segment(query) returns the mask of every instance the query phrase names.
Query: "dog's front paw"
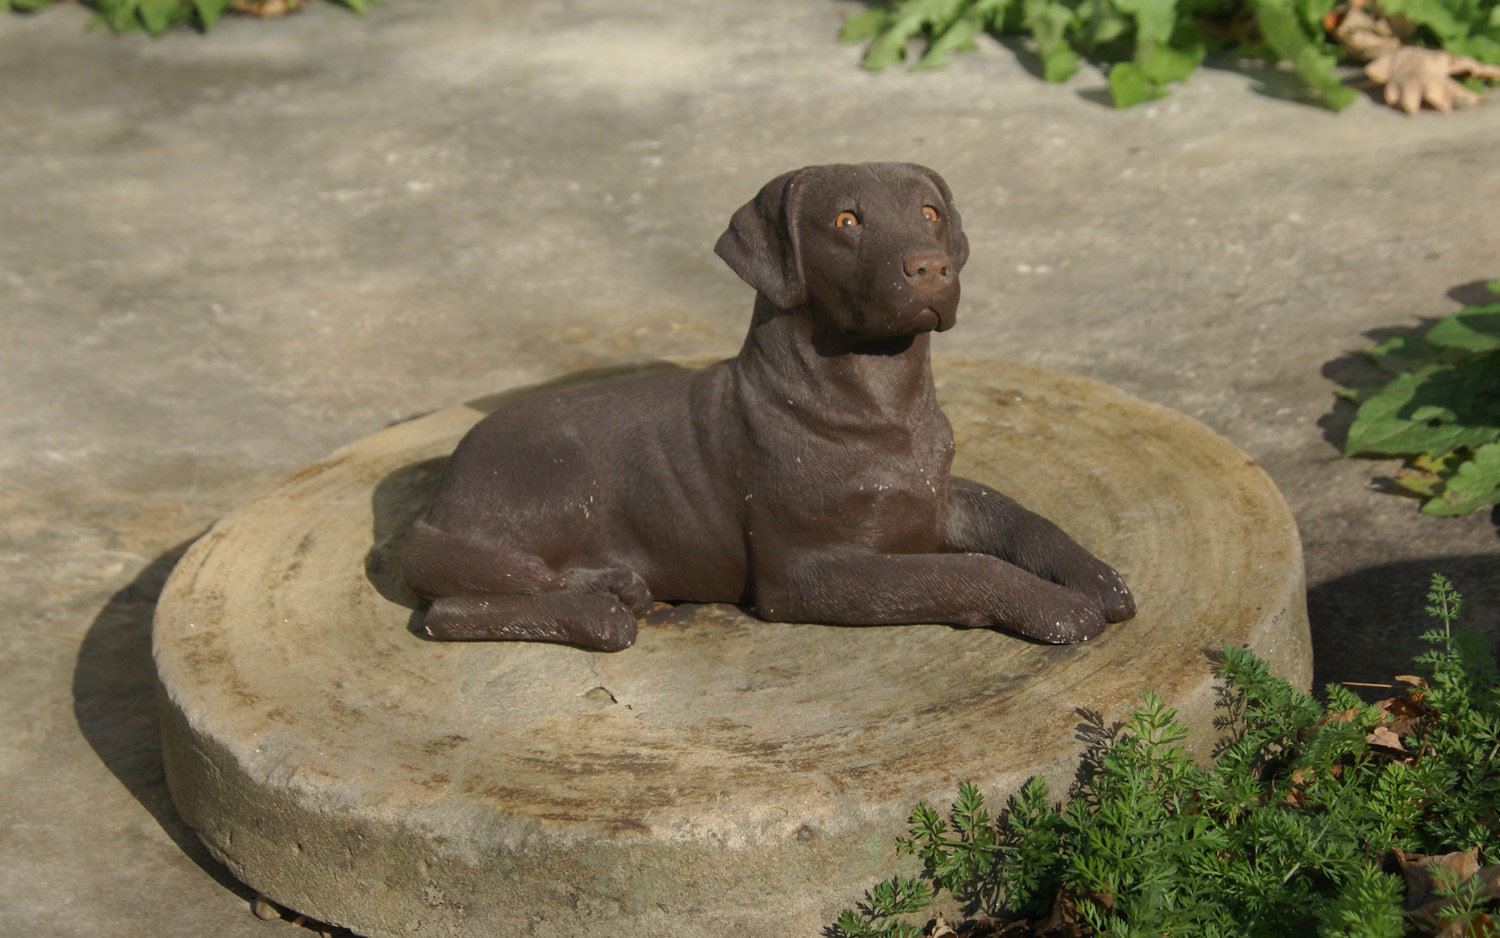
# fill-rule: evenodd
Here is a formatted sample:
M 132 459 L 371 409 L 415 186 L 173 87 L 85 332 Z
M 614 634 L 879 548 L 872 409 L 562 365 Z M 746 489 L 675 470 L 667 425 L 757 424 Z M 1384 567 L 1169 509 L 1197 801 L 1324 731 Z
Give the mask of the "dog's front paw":
M 1134 598 L 1123 578 L 1117 571 L 1088 553 L 1082 553 L 1065 564 L 1061 564 L 1052 579 L 1057 583 L 1092 599 L 1102 612 L 1106 622 L 1112 623 L 1122 622 L 1132 618 L 1136 611 Z
M 1097 602 L 1083 593 L 1060 587 L 1041 596 L 1030 597 L 1013 628 L 1030 638 L 1054 644 L 1071 644 L 1087 641 L 1101 634 L 1110 621 Z
M 1101 564 L 1102 569 L 1094 575 L 1095 589 L 1083 591 L 1091 595 L 1099 604 L 1108 623 L 1119 623 L 1133 618 L 1136 613 L 1136 605 L 1132 594 L 1122 576 L 1116 571 Z

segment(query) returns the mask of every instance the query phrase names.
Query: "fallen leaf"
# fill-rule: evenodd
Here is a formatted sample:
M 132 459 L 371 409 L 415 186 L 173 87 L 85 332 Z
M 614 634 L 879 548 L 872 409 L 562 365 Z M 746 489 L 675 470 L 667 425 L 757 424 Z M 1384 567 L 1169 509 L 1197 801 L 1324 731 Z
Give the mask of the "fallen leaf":
M 1377 702 L 1377 705 L 1388 718 L 1386 726 L 1394 734 L 1401 736 L 1415 735 L 1419 726 L 1433 717 L 1431 709 L 1422 703 L 1418 694 L 1412 696 L 1388 698 Z
M 1414 24 L 1400 16 L 1388 17 L 1382 14 L 1367 0 L 1352 0 L 1326 13 L 1322 22 L 1325 31 L 1352 56 L 1369 62 L 1364 72 L 1371 81 L 1384 86 L 1383 97 L 1387 104 L 1411 114 L 1417 113 L 1424 103 L 1446 114 L 1454 105 L 1478 103 L 1480 96 L 1452 78 L 1456 75 L 1489 80 L 1500 80 L 1500 68 L 1438 49 L 1431 49 L 1407 44 L 1415 34 Z M 1432 468 L 1418 465 L 1407 469 L 1396 481 L 1419 496 L 1433 480 L 1426 477 Z
M 1385 18 L 1373 16 L 1359 5 L 1340 6 L 1326 15 L 1323 25 L 1326 31 L 1352 55 L 1364 60 L 1370 60 L 1401 47 L 1403 39 L 1397 35 L 1392 23 Z
M 1407 751 L 1398 734 L 1394 732 L 1387 726 L 1382 725 L 1374 728 L 1366 737 L 1366 741 L 1371 745 L 1403 753 Z
M 1392 849 L 1400 873 L 1407 886 L 1407 909 L 1413 909 L 1426 903 L 1433 892 L 1439 888 L 1462 882 L 1478 871 L 1478 847 L 1465 851 L 1431 856 L 1419 854 L 1408 854 L 1397 847 Z
M 284 16 L 296 11 L 303 6 L 304 0 L 232 0 L 229 8 L 235 11 L 263 18 L 272 18 Z
M 1084 921 L 1078 903 L 1072 895 L 1060 888 L 1050 915 L 1039 927 L 1038 932 L 1051 938 L 1079 938 L 1092 932 Z M 1102 896 L 1094 899 L 1106 908 L 1113 906 L 1113 896 Z
M 1500 79 L 1500 67 L 1487 65 L 1469 57 L 1456 56 L 1443 50 L 1404 45 L 1380 54 L 1366 66 L 1365 73 L 1372 81 L 1385 86 L 1383 94 L 1385 102 L 1410 114 L 1418 113 L 1424 102 L 1439 111 L 1450 112 L 1454 103 L 1471 104 L 1480 101 L 1480 96 L 1454 80 L 1451 76 L 1462 75 L 1485 79 Z
M 1398 848 L 1392 848 L 1392 855 L 1407 886 L 1407 915 L 1426 931 L 1442 938 L 1460 938 L 1464 936 L 1490 936 L 1495 934 L 1495 920 L 1489 913 L 1478 912 L 1466 918 L 1444 916 L 1444 912 L 1457 903 L 1449 895 L 1472 879 L 1478 884 L 1474 895 L 1480 903 L 1500 899 L 1500 864 L 1479 868 L 1478 863 L 1478 847 L 1464 851 L 1434 856 L 1405 853 Z
M 1351 720 L 1360 713 L 1362 707 L 1353 707 L 1346 710 L 1328 714 L 1319 720 L 1317 725 L 1323 725 L 1335 722 L 1347 722 Z

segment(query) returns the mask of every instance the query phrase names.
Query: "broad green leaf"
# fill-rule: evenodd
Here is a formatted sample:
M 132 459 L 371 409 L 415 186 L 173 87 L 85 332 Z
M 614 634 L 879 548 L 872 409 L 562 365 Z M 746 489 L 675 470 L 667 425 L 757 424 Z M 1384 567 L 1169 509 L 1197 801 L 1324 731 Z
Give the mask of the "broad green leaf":
M 119 33 L 129 32 L 141 27 L 141 20 L 139 16 L 135 0 L 120 0 L 120 2 L 100 5 L 97 9 L 97 19 L 105 23 L 111 31 Z
M 1203 46 L 1185 50 L 1158 46 L 1136 62 L 1121 63 L 1112 67 L 1109 73 L 1109 84 L 1115 105 L 1123 108 L 1161 97 L 1165 94 L 1164 85 L 1187 78 L 1200 64 L 1204 54 Z
M 905 58 L 907 41 L 919 34 L 929 25 L 943 16 L 958 0 L 903 0 L 889 11 L 887 27 L 872 42 L 861 63 L 863 67 L 872 70 L 880 70 Z
M 367 9 L 368 0 L 340 0 L 347 6 L 355 12 L 361 14 L 365 13 Z
M 1321 101 L 1334 110 L 1342 110 L 1356 99 L 1357 93 L 1339 80 L 1334 70 L 1337 60 L 1337 53 L 1324 51 L 1322 36 L 1310 36 L 1300 21 L 1289 0 L 1249 0 L 1250 7 L 1267 45 L 1278 58 L 1291 64 L 1298 75 Z
M 138 8 L 141 21 L 146 30 L 153 35 L 159 35 L 183 16 L 183 0 L 139 0 Z
M 1439 494 L 1424 504 L 1422 511 L 1429 514 L 1449 516 L 1466 514 L 1477 509 L 1500 503 L 1500 443 L 1491 443 L 1475 448 L 1471 458 L 1463 462 L 1446 482 Z
M 1450 365 L 1432 365 L 1413 373 L 1399 375 L 1360 406 L 1346 442 L 1345 455 L 1399 456 L 1446 453 L 1464 447 L 1476 447 L 1500 438 L 1500 375 L 1478 374 Z
M 1433 361 L 1435 352 L 1422 335 L 1415 333 L 1404 333 L 1393 337 L 1377 345 L 1365 353 L 1372 363 L 1383 370 L 1394 373 L 1412 371 Z
M 1159 84 L 1164 84 L 1185 79 L 1193 73 L 1201 63 L 1205 54 L 1205 48 L 1200 44 L 1184 49 L 1162 46 L 1153 49 L 1146 55 L 1137 59 L 1144 74 L 1147 78 Z
M 1112 66 L 1109 71 L 1108 82 L 1114 104 L 1119 108 L 1126 108 L 1163 97 L 1165 93 L 1158 84 L 1150 80 L 1139 65 L 1131 61 Z
M 1023 0 L 1025 24 L 1031 31 L 1038 44 L 1038 51 L 1043 63 L 1044 79 L 1050 82 L 1065 82 L 1078 69 L 1079 57 L 1067 42 L 1067 31 L 1073 20 L 1074 12 L 1062 3 L 1055 0 Z
M 1494 65 L 1500 65 L 1500 23 L 1490 27 L 1493 32 L 1489 35 L 1472 35 L 1444 42 L 1444 47 L 1454 54 L 1471 57 L 1479 61 Z M 1496 6 L 1495 11 L 1500 13 L 1500 6 Z
M 1175 0 L 1115 0 L 1115 7 L 1135 20 L 1137 32 L 1137 47 L 1150 50 L 1168 43 L 1176 26 L 1177 12 Z
M 1433 326 L 1426 334 L 1425 338 L 1431 345 L 1480 353 L 1500 350 L 1500 302 L 1483 306 L 1469 307 L 1445 318 Z M 1500 369 L 1500 360 L 1494 366 Z
M 1102 9 L 1095 15 L 1089 16 L 1086 21 L 1089 32 L 1083 37 L 1084 47 L 1092 55 L 1128 35 L 1134 27 L 1132 19 L 1114 12 L 1112 9 Z M 1113 5 L 1103 4 L 1107 7 Z
M 975 0 L 973 11 L 982 19 L 986 29 L 998 35 L 1003 34 L 1020 10 L 1019 0 Z
M 885 29 L 891 20 L 891 16 L 888 10 L 882 7 L 876 7 L 850 17 L 846 20 L 839 37 L 841 42 L 855 42 L 873 39 Z
M 920 60 L 916 64 L 916 68 L 933 68 L 945 65 L 951 52 L 968 50 L 974 48 L 973 38 L 983 29 L 982 20 L 972 10 L 962 14 L 932 39 Z
M 861 67 L 871 70 L 881 70 L 905 58 L 907 41 L 913 33 L 900 31 L 899 26 L 893 25 L 875 39 L 870 45 L 861 61 Z
M 1293 6 L 1298 17 L 1303 26 L 1303 33 L 1312 36 L 1321 36 L 1324 30 L 1322 24 L 1324 17 L 1345 0 L 1293 0 Z
M 1421 455 L 1411 458 L 1392 481 L 1403 493 L 1424 499 L 1429 498 L 1438 493 L 1446 482 L 1468 458 L 1468 451 L 1447 453 L 1436 457 Z
M 1380 0 L 1380 10 L 1388 16 L 1402 16 L 1414 23 L 1431 29 L 1445 44 L 1449 41 L 1462 38 L 1468 34 L 1469 30 L 1460 24 L 1451 11 L 1438 0 Z
M 205 30 L 212 29 L 223 12 L 228 7 L 230 0 L 192 0 L 193 6 Z

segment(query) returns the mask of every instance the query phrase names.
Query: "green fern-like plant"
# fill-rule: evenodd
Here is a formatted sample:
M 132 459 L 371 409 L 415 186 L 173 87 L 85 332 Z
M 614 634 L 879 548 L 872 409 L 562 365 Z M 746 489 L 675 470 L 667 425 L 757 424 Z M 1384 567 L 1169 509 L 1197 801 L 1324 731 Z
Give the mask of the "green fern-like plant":
M 1454 627 L 1462 602 L 1445 578 L 1433 576 L 1429 611 L 1443 626 L 1423 635 L 1433 648 L 1415 661 L 1425 677 L 1414 681 L 1401 709 L 1421 717 L 1399 725 L 1385 706 L 1363 703 L 1345 687 L 1331 684 L 1322 703 L 1272 674 L 1266 664 L 1244 649 L 1224 648 L 1215 671 L 1222 683 L 1216 727 L 1225 732 L 1210 766 L 1199 765 L 1181 745 L 1188 732 L 1162 698 L 1152 693 L 1124 725 L 1101 730 L 1066 804 L 1052 801 L 1044 780 L 1032 778 L 992 818 L 977 787 L 965 782 L 946 817 L 925 803 L 914 810 L 897 852 L 920 858 L 921 875 L 894 878 L 868 892 L 864 903 L 844 912 L 829 934 L 846 938 L 916 938 L 923 932 L 910 920 L 946 891 L 960 901 L 965 915 L 999 914 L 1016 923 L 1065 920 L 1100 936 L 1354 936 L 1398 938 L 1409 933 L 1401 879 L 1381 869 L 1390 848 L 1434 855 L 1477 847 L 1485 863 L 1500 862 L 1500 677 L 1481 635 Z M 1479 914 L 1486 902 L 1472 884 L 1454 884 L 1449 894 L 1460 900 L 1451 915 Z

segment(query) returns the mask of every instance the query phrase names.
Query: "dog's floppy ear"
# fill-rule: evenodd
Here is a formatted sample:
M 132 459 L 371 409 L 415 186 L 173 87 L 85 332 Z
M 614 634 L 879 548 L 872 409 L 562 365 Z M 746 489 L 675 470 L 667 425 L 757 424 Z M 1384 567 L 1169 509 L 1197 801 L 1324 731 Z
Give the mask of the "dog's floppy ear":
M 788 309 L 799 306 L 806 301 L 806 283 L 803 275 L 800 242 L 796 228 L 797 179 L 802 170 L 796 170 L 777 177 L 766 184 L 753 200 L 735 212 L 727 228 L 716 243 L 715 251 L 734 272 L 779 308 Z
M 947 222 L 947 242 L 945 246 L 951 262 L 956 270 L 960 268 L 966 263 L 969 256 L 969 245 L 968 240 L 962 229 L 961 218 L 956 208 L 951 191 L 947 183 L 939 174 L 927 167 L 913 164 L 917 170 L 924 174 L 938 189 L 944 201 L 944 211 Z

